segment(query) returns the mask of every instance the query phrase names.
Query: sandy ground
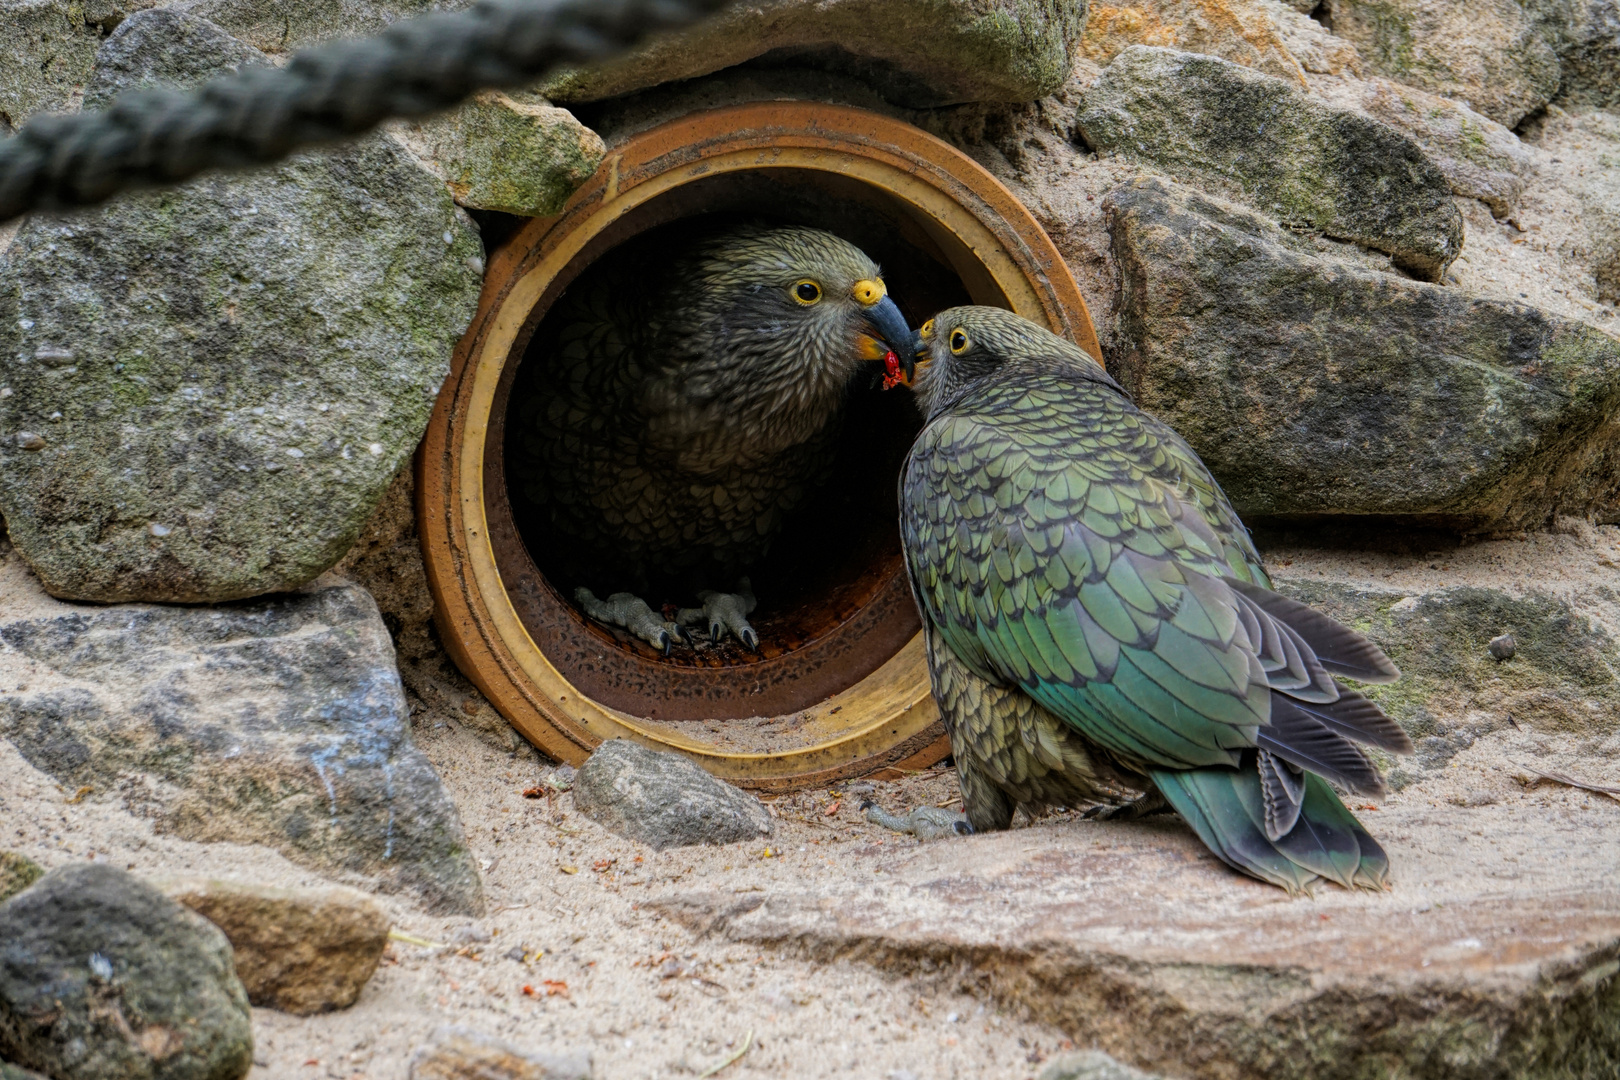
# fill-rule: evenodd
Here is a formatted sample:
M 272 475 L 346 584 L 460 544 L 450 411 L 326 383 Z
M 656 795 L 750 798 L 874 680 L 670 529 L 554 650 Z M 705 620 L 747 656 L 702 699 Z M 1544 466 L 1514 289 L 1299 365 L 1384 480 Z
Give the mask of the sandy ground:
M 442 1023 L 464 1024 L 534 1049 L 589 1048 L 601 1077 L 698 1076 L 752 1039 L 746 1054 L 723 1075 L 953 1078 L 1030 1076 L 1063 1041 L 1063 1034 L 956 991 L 950 976 L 899 978 L 856 964 L 816 964 L 694 935 L 641 906 L 653 897 L 684 892 L 768 893 L 813 885 L 851 894 L 876 886 L 919 856 L 917 841 L 868 826 L 856 813 L 860 791 L 808 792 L 774 801 L 778 833 L 766 844 L 656 852 L 607 833 L 572 810 L 571 798 L 525 799 L 522 790 L 555 774 L 531 759 L 498 754 L 466 730 L 445 730 L 422 741 L 455 797 L 485 877 L 491 912 L 482 920 L 428 918 L 398 898 L 381 898 L 401 931 L 447 948 L 395 943 L 356 1007 L 308 1020 L 255 1009 L 255 1079 L 299 1077 L 404 1080 L 411 1053 Z M 104 859 L 146 875 L 200 874 L 283 885 L 317 885 L 319 877 L 261 849 L 224 844 L 200 845 L 161 836 L 112 800 L 69 803 L 69 796 L 0 742 L 0 824 L 5 845 L 50 866 L 87 858 Z M 1566 759 L 1558 742 L 1528 731 L 1492 734 L 1456 756 L 1450 767 L 1390 797 L 1362 817 L 1391 846 L 1399 890 L 1422 900 L 1427 882 L 1398 878 L 1403 854 L 1417 863 L 1428 849 L 1422 822 L 1433 807 L 1492 807 L 1508 827 L 1596 840 L 1620 831 L 1620 801 L 1556 785 L 1527 783 L 1514 760 Z M 891 808 L 952 801 L 955 777 L 942 770 L 875 788 L 878 800 Z M 987 841 L 1026 849 L 1052 830 L 1133 828 L 1058 813 Z M 1511 836 L 1479 841 L 1481 864 L 1514 858 Z M 1618 782 L 1615 745 L 1602 760 L 1586 759 L 1588 778 Z

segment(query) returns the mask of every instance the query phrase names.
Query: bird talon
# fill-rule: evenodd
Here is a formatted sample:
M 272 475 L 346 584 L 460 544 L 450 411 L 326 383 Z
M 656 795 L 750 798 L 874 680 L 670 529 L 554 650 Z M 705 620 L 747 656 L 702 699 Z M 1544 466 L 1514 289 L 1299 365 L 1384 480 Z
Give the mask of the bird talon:
M 711 641 L 718 644 L 728 632 L 749 649 L 758 650 L 758 635 L 746 618 L 758 604 L 747 577 L 738 580 L 737 592 L 728 593 L 706 590 L 697 594 L 702 606 L 702 617 L 707 620 Z

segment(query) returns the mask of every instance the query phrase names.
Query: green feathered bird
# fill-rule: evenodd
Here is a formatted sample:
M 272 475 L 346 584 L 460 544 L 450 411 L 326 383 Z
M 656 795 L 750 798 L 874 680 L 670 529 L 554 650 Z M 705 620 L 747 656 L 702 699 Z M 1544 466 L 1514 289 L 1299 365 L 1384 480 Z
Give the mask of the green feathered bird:
M 945 310 L 920 331 L 914 388 L 929 417 L 903 469 L 900 486 L 902 536 L 912 586 L 923 617 L 934 692 L 950 735 L 968 818 L 975 830 L 1006 828 L 1017 805 L 1121 803 L 1139 791 L 1138 810 L 1168 800 L 1217 856 L 1238 870 L 1297 893 L 1322 877 L 1352 888 L 1383 889 L 1389 860 L 1328 784 L 1369 795 L 1383 792 L 1381 776 L 1355 743 L 1410 753 L 1409 736 L 1370 701 L 1336 678 L 1384 684 L 1400 674 L 1378 646 L 1318 612 L 1274 592 L 1246 529 L 1203 463 L 1172 429 L 1138 410 L 1106 372 L 1074 345 L 1011 313 L 978 306 Z

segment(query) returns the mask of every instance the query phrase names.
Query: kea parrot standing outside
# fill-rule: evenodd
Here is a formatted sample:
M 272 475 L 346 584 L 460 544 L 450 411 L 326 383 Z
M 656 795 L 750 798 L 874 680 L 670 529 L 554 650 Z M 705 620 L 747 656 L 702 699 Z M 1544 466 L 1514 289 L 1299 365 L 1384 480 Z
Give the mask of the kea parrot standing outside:
M 1376 644 L 1333 620 L 1274 591 L 1246 529 L 1201 460 L 1173 430 L 1139 410 L 1102 368 L 1076 346 L 1008 311 L 962 306 L 938 314 L 920 332 L 913 387 L 927 416 L 900 479 L 901 530 L 909 576 L 922 615 L 933 690 L 951 740 L 968 820 L 975 830 L 1006 829 L 1017 805 L 1125 803 L 1124 817 L 1168 801 L 1218 857 L 1239 871 L 1298 893 L 1322 877 L 1350 888 L 1381 889 L 1388 879 L 1388 859 L 1327 782 L 1357 793 L 1382 793 L 1382 777 L 1355 743 L 1410 753 L 1409 736 L 1371 701 L 1338 680 L 1387 683 L 1400 674 Z
M 759 642 L 747 616 L 756 603 L 746 575 L 764 557 L 788 516 L 823 482 L 832 464 L 846 397 L 860 369 L 876 360 L 895 378 L 915 336 L 888 292 L 878 266 L 857 247 L 831 233 L 809 228 L 725 224 L 688 235 L 668 257 L 650 258 L 645 247 L 601 261 L 593 278 L 570 287 L 548 313 L 513 394 L 519 428 L 507 462 L 512 490 L 564 550 L 582 610 L 597 621 L 620 626 L 667 653 L 688 626 L 703 625 L 716 643 L 728 632 L 751 649 Z M 666 619 L 639 595 L 655 582 L 667 588 L 673 580 L 702 603 Z

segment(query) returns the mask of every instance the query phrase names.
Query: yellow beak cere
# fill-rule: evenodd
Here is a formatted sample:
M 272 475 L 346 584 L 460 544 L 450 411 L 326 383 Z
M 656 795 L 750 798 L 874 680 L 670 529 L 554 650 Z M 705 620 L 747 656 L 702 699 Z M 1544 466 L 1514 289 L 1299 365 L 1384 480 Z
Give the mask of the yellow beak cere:
M 882 279 L 863 279 L 855 283 L 852 289 L 853 298 L 863 306 L 869 307 L 878 303 L 886 296 L 886 287 Z

